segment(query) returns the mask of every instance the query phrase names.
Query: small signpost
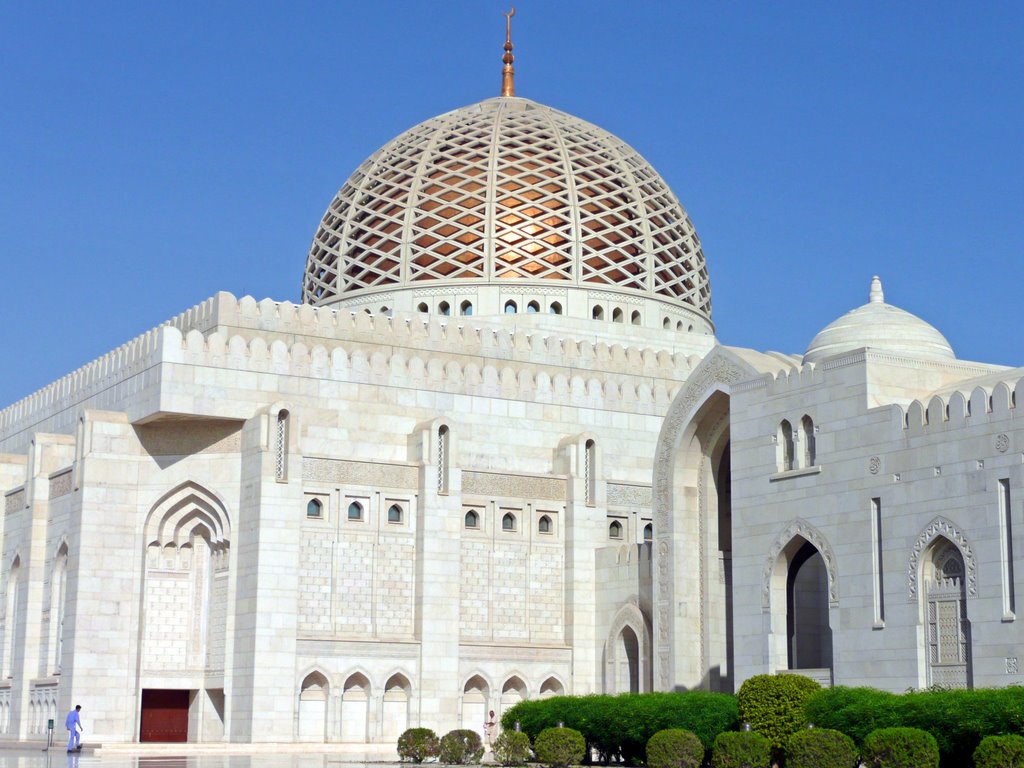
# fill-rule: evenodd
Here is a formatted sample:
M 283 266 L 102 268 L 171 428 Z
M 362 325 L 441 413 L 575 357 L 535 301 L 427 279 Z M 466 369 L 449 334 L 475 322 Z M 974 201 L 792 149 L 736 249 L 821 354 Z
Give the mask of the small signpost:
M 47 722 L 47 746 L 45 751 L 49 750 L 53 743 L 54 729 L 54 719 L 50 718 Z

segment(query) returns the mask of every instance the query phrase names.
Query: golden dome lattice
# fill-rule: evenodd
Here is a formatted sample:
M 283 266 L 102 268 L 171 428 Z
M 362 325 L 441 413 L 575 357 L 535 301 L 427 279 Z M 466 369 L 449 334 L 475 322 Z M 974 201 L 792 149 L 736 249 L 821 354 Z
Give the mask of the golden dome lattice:
M 591 288 L 610 287 L 682 304 L 711 319 L 710 288 L 703 251 L 689 217 L 665 182 L 633 148 L 597 126 L 527 99 L 500 96 L 433 118 L 401 134 L 365 161 L 338 192 L 324 216 L 313 241 L 303 282 L 303 302 L 327 306 L 354 295 L 431 284 L 495 283 L 508 280 Z

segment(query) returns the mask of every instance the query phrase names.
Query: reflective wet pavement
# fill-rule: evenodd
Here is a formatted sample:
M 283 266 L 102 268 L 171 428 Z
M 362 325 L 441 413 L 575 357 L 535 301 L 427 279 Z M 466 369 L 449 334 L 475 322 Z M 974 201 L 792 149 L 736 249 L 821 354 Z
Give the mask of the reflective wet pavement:
M 94 755 L 87 752 L 79 754 L 67 754 L 63 747 L 46 752 L 39 750 L 0 750 L 0 768 L 366 768 L 371 765 L 375 768 L 385 768 L 398 765 L 393 763 L 374 763 L 354 762 L 339 755 L 307 754 L 212 755 L 168 756 L 148 756 L 109 754 Z

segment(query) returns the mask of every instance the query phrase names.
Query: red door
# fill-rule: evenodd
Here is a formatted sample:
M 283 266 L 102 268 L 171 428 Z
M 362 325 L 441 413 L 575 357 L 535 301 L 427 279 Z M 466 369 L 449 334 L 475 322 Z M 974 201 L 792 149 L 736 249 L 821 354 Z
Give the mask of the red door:
M 142 695 L 140 742 L 186 742 L 188 738 L 188 722 L 189 690 L 180 690 L 144 689 Z

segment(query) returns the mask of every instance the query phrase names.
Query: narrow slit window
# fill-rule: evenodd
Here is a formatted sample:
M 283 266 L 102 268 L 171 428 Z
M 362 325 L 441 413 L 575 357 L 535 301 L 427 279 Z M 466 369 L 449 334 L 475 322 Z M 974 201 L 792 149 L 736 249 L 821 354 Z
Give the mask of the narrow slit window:
M 1003 590 L 1003 620 L 1015 619 L 1014 567 L 1013 555 L 1012 512 L 1012 504 L 1010 482 L 1008 478 L 998 480 L 1001 555 Z
M 873 587 L 874 607 L 874 620 L 876 628 L 883 626 L 885 621 L 882 543 L 882 523 L 881 514 L 882 510 L 880 498 L 872 498 L 870 506 L 871 518 Z

